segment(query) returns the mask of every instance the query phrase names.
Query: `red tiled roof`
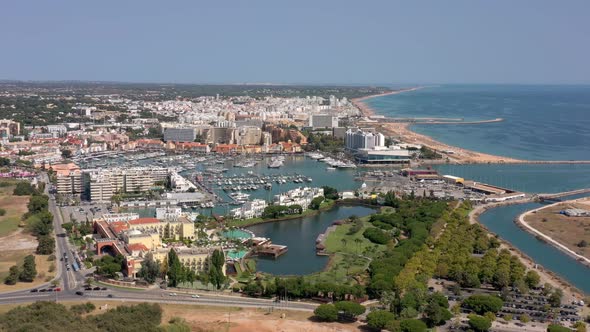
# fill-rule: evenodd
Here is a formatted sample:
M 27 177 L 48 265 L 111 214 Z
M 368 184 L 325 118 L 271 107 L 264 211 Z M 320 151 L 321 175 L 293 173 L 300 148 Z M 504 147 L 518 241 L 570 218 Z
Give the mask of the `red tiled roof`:
M 128 244 L 127 247 L 130 251 L 148 251 L 148 249 L 144 244 L 140 243 L 136 243 L 132 244 Z
M 132 225 L 145 224 L 159 223 L 161 221 L 155 218 L 137 218 L 139 219 L 132 220 L 128 222 L 128 223 Z
M 127 224 L 124 222 L 113 222 L 109 224 L 111 229 L 115 234 L 118 234 L 125 230 L 126 230 L 129 228 Z

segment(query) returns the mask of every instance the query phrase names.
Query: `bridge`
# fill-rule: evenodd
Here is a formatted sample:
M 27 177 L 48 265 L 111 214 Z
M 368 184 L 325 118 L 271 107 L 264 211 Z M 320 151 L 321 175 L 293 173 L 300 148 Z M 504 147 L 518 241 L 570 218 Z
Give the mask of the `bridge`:
M 582 188 L 584 189 L 580 189 L 563 192 L 558 193 L 554 193 L 538 194 L 532 197 L 542 201 L 554 201 L 556 202 L 561 201 L 561 198 L 573 195 L 588 193 L 590 193 L 590 188 Z

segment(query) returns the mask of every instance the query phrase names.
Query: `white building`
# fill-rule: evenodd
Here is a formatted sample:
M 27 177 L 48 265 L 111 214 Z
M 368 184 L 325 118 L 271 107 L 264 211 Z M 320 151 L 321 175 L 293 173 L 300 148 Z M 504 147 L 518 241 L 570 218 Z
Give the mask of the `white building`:
M 170 220 L 174 221 L 178 219 L 181 215 L 183 210 L 179 207 L 166 207 L 164 208 L 157 208 L 156 211 L 156 219 L 163 220 Z
M 380 148 L 385 147 L 385 136 L 380 133 L 373 133 L 364 131 L 360 129 L 355 130 L 349 129 L 346 133 L 345 140 L 345 144 L 347 149 L 351 150 L 368 149 Z
M 331 115 L 327 114 L 314 114 L 316 115 L 311 115 L 309 118 L 309 126 L 315 128 L 333 128 L 338 127 L 338 117 L 336 116 Z
M 197 188 L 194 184 L 187 179 L 175 172 L 173 172 L 170 176 L 171 185 L 172 189 L 176 192 L 185 192 L 190 190 L 191 188 L 196 190 Z
M 261 217 L 267 205 L 266 201 L 261 199 L 256 199 L 247 202 L 240 207 L 231 210 L 231 214 L 233 218 L 242 219 L 248 219 L 252 218 Z
M 301 187 L 289 191 L 285 193 L 274 196 L 273 200 L 273 204 L 286 206 L 293 205 L 299 205 L 305 210 L 308 208 L 314 198 L 325 195 L 324 194 L 323 188 L 313 188 L 307 187 L 301 188 Z

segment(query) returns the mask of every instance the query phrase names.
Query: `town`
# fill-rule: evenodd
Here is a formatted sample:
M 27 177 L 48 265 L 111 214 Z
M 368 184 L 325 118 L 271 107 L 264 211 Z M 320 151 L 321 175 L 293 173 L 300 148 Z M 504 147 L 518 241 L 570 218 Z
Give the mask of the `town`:
M 42 212 L 55 216 L 55 238 L 44 252 L 58 257 L 63 280 L 53 279 L 51 286 L 33 287 L 27 295 L 70 291 L 74 299 L 99 297 L 114 298 L 129 296 L 116 287 L 152 292 L 150 296 L 173 297 L 179 301 L 209 301 L 210 291 L 249 298 L 253 306 L 314 310 L 320 320 L 349 320 L 361 316 L 373 327 L 387 327 L 374 321 L 393 312 L 410 324 L 425 324 L 416 318 L 427 304 L 407 306 L 391 301 L 366 315 L 346 307 L 388 296 L 394 290 L 380 279 L 390 273 L 406 297 L 416 297 L 419 288 L 425 286 L 424 302 L 438 301 L 436 319 L 423 312 L 427 326 L 468 327 L 485 321 L 450 319 L 451 308 L 456 316 L 479 313 L 482 319 L 523 326 L 532 320 L 539 323 L 560 322 L 576 324 L 582 319 L 579 309 L 584 306 L 583 298 L 567 296 L 540 282 L 535 270 L 526 270 L 503 246 L 466 221 L 466 214 L 474 205 L 509 204 L 538 197 L 513 189 L 442 173 L 431 165 L 452 163 L 454 151 L 437 151 L 423 145 L 404 142 L 403 135 L 382 130 L 379 117 L 362 114 L 357 97 L 386 91 L 351 91 L 317 88 L 323 96 L 201 96 L 168 98 L 170 91 L 149 90 L 138 92 L 107 93 L 98 88 L 24 85 L 2 85 L 0 113 L 7 118 L 0 120 L 2 177 L 9 188 L 23 186 L 25 194 L 41 201 L 41 211 L 30 209 L 21 226 L 38 236 L 40 245 L 50 237 L 50 230 L 38 230 Z M 434 277 L 419 287 L 401 279 L 414 265 L 402 266 L 396 271 L 377 262 L 398 250 L 418 258 L 427 236 L 442 220 L 457 232 L 473 233 L 481 247 L 469 242 L 465 250 L 479 259 L 508 260 L 514 272 L 512 283 L 480 275 L 467 277 L 443 271 L 418 271 Z M 345 268 L 336 266 L 309 275 L 297 269 L 270 273 L 264 266 L 287 261 L 317 259 L 312 256 L 349 261 Z M 305 235 L 306 242 L 289 242 L 266 225 L 285 225 L 315 217 L 323 228 L 319 233 Z M 420 210 L 421 226 L 399 221 L 395 215 L 413 215 Z M 439 229 L 440 248 L 447 248 L 456 240 L 444 229 Z M 330 219 L 328 213 L 352 207 L 358 209 L 339 219 Z M 7 116 L 22 111 L 25 104 L 37 105 L 29 116 Z M 441 264 L 466 264 L 441 255 Z M 494 302 L 494 306 L 480 311 L 478 302 Z M 336 319 L 325 313 L 334 310 L 332 302 L 338 307 Z M 293 273 L 306 278 L 294 279 L 279 277 Z M 257 300 L 261 297 L 275 299 L 271 304 Z M 510 323 L 513 315 L 520 321 Z

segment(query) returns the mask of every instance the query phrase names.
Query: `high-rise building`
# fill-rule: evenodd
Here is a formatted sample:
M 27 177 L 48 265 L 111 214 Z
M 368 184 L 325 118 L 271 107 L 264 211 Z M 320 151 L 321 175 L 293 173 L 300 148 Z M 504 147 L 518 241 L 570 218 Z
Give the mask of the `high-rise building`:
M 309 121 L 309 126 L 315 128 L 331 128 L 338 127 L 338 117 L 336 116 L 331 115 L 327 114 L 315 114 L 310 116 Z
M 164 137 L 164 141 L 169 142 L 167 141 L 180 142 L 193 142 L 196 137 L 196 129 L 192 127 L 164 127 L 163 130 Z

